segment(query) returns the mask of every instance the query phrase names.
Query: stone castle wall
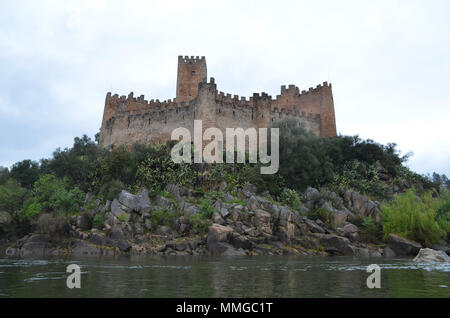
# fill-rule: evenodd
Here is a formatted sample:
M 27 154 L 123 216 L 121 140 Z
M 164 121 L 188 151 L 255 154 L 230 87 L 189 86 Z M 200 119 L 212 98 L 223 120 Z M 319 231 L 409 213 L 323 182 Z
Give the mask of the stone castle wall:
M 172 131 L 180 126 L 189 129 L 193 137 L 193 127 L 195 118 L 203 120 L 203 129 L 210 127 L 216 127 L 222 130 L 225 138 L 225 128 L 261 128 L 268 127 L 273 123 L 288 117 L 296 120 L 308 130 L 322 137 L 336 136 L 336 129 L 333 98 L 331 85 L 325 82 L 315 88 L 300 92 L 298 87 L 292 85 L 281 87 L 281 93 L 274 98 L 265 93 L 255 94 L 249 98 L 234 96 L 218 91 L 214 79 L 206 80 L 206 61 L 204 57 L 200 58 L 178 57 L 177 97 L 173 100 L 162 101 L 156 100 L 145 100 L 143 95 L 137 98 L 130 92 L 129 97 L 107 94 L 105 104 L 99 144 L 103 147 L 117 146 L 123 144 L 129 147 L 135 143 L 152 144 L 170 140 Z

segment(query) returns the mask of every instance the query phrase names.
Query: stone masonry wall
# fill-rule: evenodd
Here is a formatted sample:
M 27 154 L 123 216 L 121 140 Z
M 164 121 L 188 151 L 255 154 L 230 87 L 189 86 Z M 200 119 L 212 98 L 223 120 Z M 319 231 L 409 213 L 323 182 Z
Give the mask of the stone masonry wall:
M 295 119 L 308 130 L 322 137 L 336 136 L 336 128 L 331 84 L 325 82 L 315 88 L 300 92 L 298 87 L 292 85 L 281 87 L 281 93 L 274 99 L 265 93 L 255 94 L 248 99 L 236 95 L 232 96 L 218 91 L 214 79 L 206 82 L 206 62 L 204 57 L 191 59 L 179 57 L 179 63 L 177 91 L 177 99 L 160 102 L 160 100 L 145 100 L 143 95 L 137 98 L 130 92 L 129 97 L 107 94 L 105 104 L 99 145 L 103 147 L 117 146 L 123 144 L 129 147 L 135 143 L 150 144 L 169 141 L 173 130 L 179 127 L 189 128 L 193 139 L 193 127 L 195 118 L 203 120 L 203 131 L 209 127 L 216 127 L 221 129 L 225 139 L 225 129 L 241 127 L 245 129 L 250 127 L 259 128 L 269 127 L 274 122 L 290 117 Z

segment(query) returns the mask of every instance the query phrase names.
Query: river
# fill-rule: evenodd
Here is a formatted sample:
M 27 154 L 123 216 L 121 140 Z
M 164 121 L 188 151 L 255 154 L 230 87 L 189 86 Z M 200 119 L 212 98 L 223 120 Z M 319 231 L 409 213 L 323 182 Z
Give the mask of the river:
M 114 257 L 15 259 L 0 258 L 0 297 L 450 297 L 450 264 L 417 264 L 406 258 L 365 258 L 301 256 L 245 257 L 190 257 L 122 256 Z M 66 285 L 67 274 L 66 267 L 70 264 L 78 264 L 81 268 L 81 289 L 69 289 Z M 373 263 L 378 264 L 381 268 L 381 289 L 369 289 L 366 285 L 367 277 L 371 274 L 366 272 L 366 266 Z

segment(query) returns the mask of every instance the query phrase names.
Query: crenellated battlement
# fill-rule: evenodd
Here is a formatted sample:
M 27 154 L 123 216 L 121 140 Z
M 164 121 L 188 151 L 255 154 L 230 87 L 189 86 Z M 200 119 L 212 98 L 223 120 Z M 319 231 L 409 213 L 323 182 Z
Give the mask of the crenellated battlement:
M 179 62 L 188 63 L 205 63 L 206 61 L 205 56 L 200 56 L 202 57 L 196 56 L 178 56 L 178 58 Z
M 177 94 L 176 98 L 161 101 L 157 99 L 145 99 L 144 95 L 134 96 L 134 91 L 124 96 L 107 92 L 106 97 L 100 139 L 100 146 L 105 147 L 122 144 L 129 145 L 136 143 L 150 143 L 169 141 L 172 130 L 179 127 L 193 129 L 193 123 L 195 119 L 202 119 L 206 126 L 213 126 L 222 129 L 229 127 L 268 127 L 276 121 L 288 118 L 294 118 L 307 129 L 322 137 L 335 136 L 336 132 L 334 109 L 331 84 L 325 83 L 303 90 L 293 84 L 281 86 L 280 94 L 273 97 L 265 92 L 255 93 L 249 97 L 234 95 L 217 90 L 217 84 L 212 76 L 208 83 L 206 75 L 206 60 L 204 56 L 178 56 L 178 67 Z

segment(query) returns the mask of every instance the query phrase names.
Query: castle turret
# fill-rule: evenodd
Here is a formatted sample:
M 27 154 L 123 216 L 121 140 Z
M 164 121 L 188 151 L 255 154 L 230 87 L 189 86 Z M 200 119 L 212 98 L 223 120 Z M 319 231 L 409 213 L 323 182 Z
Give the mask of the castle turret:
M 177 82 L 176 99 L 177 103 L 190 101 L 197 97 L 198 93 L 198 86 L 200 82 L 205 82 L 207 78 L 207 71 L 206 60 L 204 56 L 200 57 L 196 57 L 192 56 L 190 58 L 187 56 L 178 56 L 178 71 Z

